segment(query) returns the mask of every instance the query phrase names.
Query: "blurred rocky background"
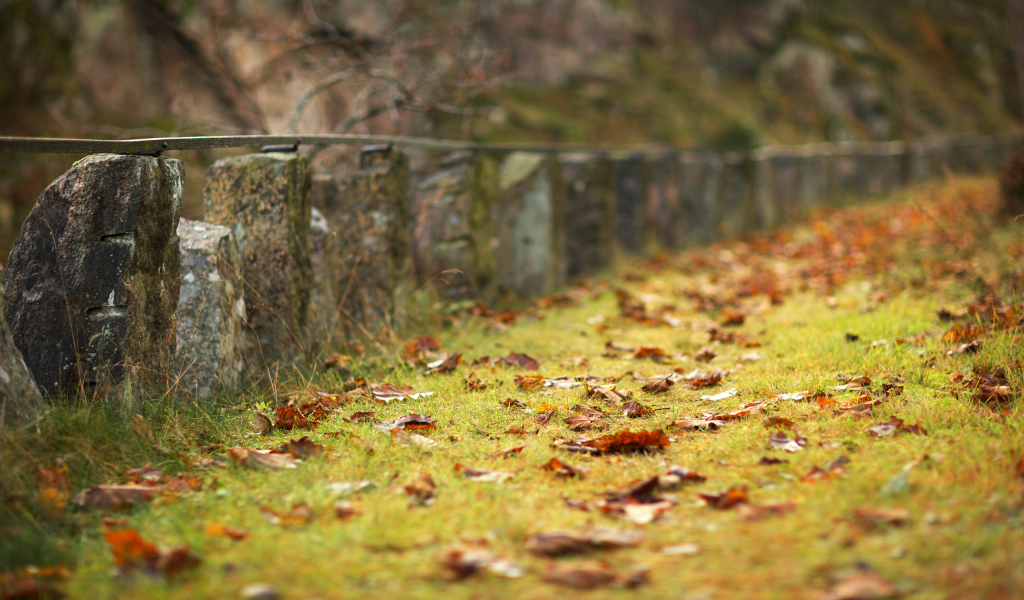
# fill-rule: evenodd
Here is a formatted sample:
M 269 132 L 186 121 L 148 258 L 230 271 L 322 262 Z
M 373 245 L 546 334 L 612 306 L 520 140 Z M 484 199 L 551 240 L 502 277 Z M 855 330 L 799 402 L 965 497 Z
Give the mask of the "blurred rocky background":
M 229 133 L 333 132 L 399 134 L 488 141 L 545 141 L 609 143 L 663 142 L 695 147 L 743 150 L 766 144 L 840 140 L 912 139 L 934 133 L 1005 130 L 1019 125 L 1022 113 L 1004 0 L 261 0 L 0 0 L 0 135 L 116 138 Z M 0 262 L 4 262 L 20 224 L 40 193 L 76 156 L 6 154 L 0 162 Z M 186 162 L 185 217 L 202 217 L 201 191 L 206 168 L 226 151 L 175 153 Z M 339 163 L 349 155 L 342 149 L 316 153 L 314 164 Z

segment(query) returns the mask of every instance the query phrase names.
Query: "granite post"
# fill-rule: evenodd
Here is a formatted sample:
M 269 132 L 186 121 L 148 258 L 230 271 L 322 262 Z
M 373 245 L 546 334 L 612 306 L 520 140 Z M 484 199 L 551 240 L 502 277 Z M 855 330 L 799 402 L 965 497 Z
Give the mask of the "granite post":
M 537 296 L 551 292 L 564 282 L 565 265 L 560 166 L 556 155 L 515 152 L 505 157 L 500 168 L 498 201 L 492 207 L 495 236 L 493 245 L 497 266 L 499 291 L 504 294 L 512 294 L 522 297 Z
M 564 228 L 567 277 L 575 277 L 593 273 L 610 266 L 615 258 L 616 218 L 615 167 L 611 160 L 603 156 L 587 154 L 566 154 L 561 157 L 563 187 L 564 191 Z
M 674 250 L 682 247 L 685 236 L 685 226 L 680 199 L 678 158 L 676 154 L 656 155 L 648 159 L 648 203 L 645 218 L 645 228 L 652 232 L 647 236 L 652 240 L 648 245 L 648 253 L 652 254 L 659 250 Z
M 306 156 L 295 153 L 262 153 L 222 159 L 210 167 L 204 193 L 205 221 L 230 228 L 240 251 L 247 318 L 258 340 L 257 354 L 264 362 L 290 358 L 293 345 L 299 344 L 309 317 L 310 300 L 313 284 L 309 231 L 312 217 L 310 199 L 311 179 L 310 161 Z
M 412 272 L 410 218 L 411 203 L 409 161 L 405 154 L 388 146 L 362 148 L 358 169 L 314 176 L 313 204 L 322 214 L 332 232 L 324 249 L 324 279 L 333 289 L 333 301 L 342 329 L 348 337 L 401 328 L 404 307 L 412 291 Z
M 647 182 L 645 161 L 641 155 L 631 155 L 612 160 L 615 168 L 616 222 L 616 238 L 620 249 L 625 253 L 636 256 L 642 255 L 647 248 L 645 236 L 645 222 L 647 198 Z
M 181 209 L 183 169 L 179 160 L 149 157 L 101 154 L 85 157 L 45 189 L 23 225 L 9 258 L 3 309 L 13 340 L 44 397 L 81 390 L 95 396 L 123 400 L 161 394 L 174 375 L 175 333 L 174 317 L 179 295 L 179 248 L 176 230 Z
M 412 250 L 417 279 L 421 285 L 433 285 L 443 299 L 476 299 L 491 304 L 497 297 L 497 266 L 493 247 L 494 231 L 492 207 L 498 193 L 498 157 L 488 153 L 457 153 L 447 157 L 437 169 L 419 180 L 412 203 Z
M 231 391 L 239 385 L 245 369 L 247 353 L 251 349 L 250 332 L 247 325 L 242 276 L 242 263 L 237 245 L 229 228 L 181 218 L 177 229 L 181 251 L 180 277 L 181 288 L 176 315 L 177 360 L 180 367 L 179 385 L 195 398 L 206 398 L 216 391 Z
M 751 230 L 753 218 L 752 162 L 745 156 L 737 153 L 727 153 L 722 158 L 722 169 L 720 195 L 715 214 L 715 221 L 719 236 L 725 238 L 738 236 Z
M 718 235 L 715 221 L 723 168 L 723 161 L 716 153 L 685 152 L 680 157 L 680 181 L 682 214 L 685 225 L 685 238 L 688 244 L 706 244 L 715 241 Z
M 33 418 L 42 399 L 37 386 L 23 359 L 20 351 L 15 344 L 2 312 L 0 312 L 0 429 L 11 426 L 17 426 Z M 0 299 L 3 295 L 4 283 L 4 270 L 0 264 Z

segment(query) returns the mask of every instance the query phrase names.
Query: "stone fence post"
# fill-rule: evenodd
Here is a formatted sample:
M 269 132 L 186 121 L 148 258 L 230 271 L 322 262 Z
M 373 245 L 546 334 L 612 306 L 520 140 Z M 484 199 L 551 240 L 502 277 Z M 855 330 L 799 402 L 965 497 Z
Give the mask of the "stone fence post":
M 615 258 L 616 234 L 616 218 L 615 167 L 607 157 L 590 154 L 565 154 L 560 157 L 564 195 L 564 234 L 567 277 L 574 277 L 589 274 L 610 266 Z
M 265 153 L 222 159 L 210 167 L 204 192 L 205 221 L 230 228 L 240 251 L 246 310 L 249 323 L 258 339 L 257 352 L 265 362 L 290 358 L 293 346 L 300 343 L 308 319 L 313 282 L 310 239 L 311 205 L 310 201 L 311 179 L 310 161 L 306 156 L 295 153 Z
M 753 195 L 753 164 L 747 155 L 728 153 L 722 156 L 722 168 L 720 194 L 716 207 L 714 219 L 719 237 L 725 238 L 738 236 L 753 229 L 754 216 Z
M 492 207 L 498 192 L 498 156 L 488 153 L 457 153 L 447 157 L 437 170 L 419 180 L 412 203 L 412 239 L 413 259 L 418 282 L 422 285 L 433 285 L 444 299 L 478 299 L 490 304 L 497 298 L 497 266 L 493 248 L 494 230 Z
M 652 156 L 647 160 L 648 178 L 648 201 L 645 217 L 645 230 L 649 230 L 651 239 L 648 244 L 647 253 L 652 254 L 661 250 L 675 250 L 683 247 L 685 238 L 685 226 L 680 197 L 678 154 L 674 153 Z
M 161 394 L 174 376 L 175 325 L 174 316 L 179 294 L 179 249 L 176 231 L 181 209 L 183 170 L 179 160 L 148 157 L 103 154 L 84 157 L 43 191 L 21 229 L 9 260 L 2 308 L 13 339 L 44 396 L 81 391 L 120 400 Z
M 642 155 L 628 155 L 614 158 L 616 207 L 616 238 L 619 249 L 623 252 L 635 256 L 641 255 L 646 251 L 645 226 L 648 187 L 645 161 Z
M 680 179 L 681 205 L 686 239 L 689 243 L 702 244 L 710 243 L 716 240 L 718 236 L 715 219 L 720 192 L 723 167 L 723 162 L 717 153 L 705 152 L 686 152 L 680 155 Z
M 563 196 L 560 164 L 555 154 L 515 152 L 505 157 L 501 165 L 499 177 L 499 196 L 492 208 L 495 236 L 493 245 L 497 266 L 499 290 L 503 293 L 527 297 L 550 293 L 563 284 L 565 275 Z
M 243 266 L 237 245 L 229 228 L 202 222 L 181 219 L 177 229 L 181 250 L 180 280 L 181 288 L 176 315 L 177 354 L 180 371 L 179 386 L 195 398 L 205 398 L 215 391 L 231 391 L 239 385 L 245 370 L 246 359 L 251 348 L 250 331 L 247 326 L 242 275 Z
M 23 359 L 20 351 L 15 344 L 2 311 L 0 311 L 0 429 L 11 426 L 17 426 L 33 418 L 42 400 L 37 386 Z M 3 296 L 4 284 L 4 270 L 0 264 L 0 300 Z
M 353 171 L 315 176 L 313 188 L 313 206 L 321 212 L 331 230 L 324 258 L 325 278 L 333 288 L 333 302 L 347 336 L 374 335 L 383 330 L 396 330 L 401 328 L 406 303 L 412 291 L 412 269 L 410 224 L 411 196 L 409 161 L 404 153 L 388 147 L 364 147 L 359 154 L 359 168 Z

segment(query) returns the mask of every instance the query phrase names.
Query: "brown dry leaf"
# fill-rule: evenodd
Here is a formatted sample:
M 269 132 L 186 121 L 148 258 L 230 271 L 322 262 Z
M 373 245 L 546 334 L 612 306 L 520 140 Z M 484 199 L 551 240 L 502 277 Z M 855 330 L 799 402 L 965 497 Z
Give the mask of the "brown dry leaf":
M 982 336 L 985 332 L 985 328 L 977 324 L 968 324 L 966 325 L 955 325 L 942 336 L 942 341 L 950 345 L 968 343 L 973 341 Z
M 799 443 L 802 438 L 791 439 L 784 433 L 780 431 L 770 433 L 769 443 L 772 448 L 781 449 L 787 452 L 799 452 L 804 444 Z
M 489 384 L 478 379 L 472 378 L 466 380 L 467 391 L 482 391 L 486 390 L 489 386 Z
M 513 426 L 502 433 L 516 435 L 525 435 L 529 433 L 521 427 Z
M 435 392 L 417 392 L 411 387 L 396 387 L 386 383 L 371 392 L 374 399 L 380 402 L 387 403 L 397 400 L 405 400 L 410 399 L 415 400 L 424 397 L 432 396 Z
M 557 457 L 553 457 L 547 462 L 538 467 L 542 470 L 549 471 L 560 477 L 569 478 L 583 478 L 583 471 L 559 460 Z
M 436 485 L 430 475 L 424 472 L 418 472 L 408 484 L 403 487 L 409 498 L 409 507 L 418 506 L 426 506 L 433 503 L 436 499 L 434 493 L 436 489 Z
M 649 407 L 641 404 L 634 400 L 632 400 L 622 405 L 623 415 L 628 418 L 637 418 L 652 415 L 656 412 Z
M 360 513 L 356 508 L 354 504 L 348 501 L 336 501 L 333 506 L 333 511 L 336 517 L 343 520 Z
M 526 445 L 521 445 L 519 446 L 515 446 L 503 449 L 496 454 L 496 457 L 509 458 L 517 455 L 522 452 Z
M 741 517 L 748 521 L 757 521 L 769 516 L 778 516 L 796 510 L 797 506 L 795 503 L 777 503 L 775 504 L 760 505 L 742 504 L 738 506 L 737 511 Z
M 558 410 L 546 410 L 538 414 L 536 421 L 539 424 L 547 424 L 553 416 Z
M 587 553 L 592 551 L 616 549 L 626 547 L 636 547 L 641 543 L 644 537 L 640 531 L 620 530 L 609 528 L 600 527 L 585 531 L 573 533 L 569 532 L 557 532 L 534 534 L 529 537 L 525 546 L 526 551 L 537 556 L 556 557 Z
M 664 349 L 654 346 L 641 346 L 632 354 L 631 358 L 636 359 L 643 359 L 647 358 L 657 362 L 663 362 L 666 357 Z
M 295 428 L 304 429 L 311 429 L 316 427 L 316 423 L 308 417 L 312 416 L 304 414 L 295 406 L 281 406 L 276 409 L 276 420 L 274 424 L 274 428 L 287 431 Z
M 233 448 L 228 451 L 228 455 L 235 461 L 244 466 L 250 469 L 260 471 L 274 471 L 286 469 L 292 469 L 297 467 L 294 457 L 289 454 L 268 451 L 264 451 L 242 448 Z
M 711 361 L 717 356 L 715 352 L 709 347 L 702 348 L 694 357 L 694 360 L 697 362 L 706 363 Z
M 136 481 L 142 481 L 154 484 L 159 483 L 164 477 L 161 471 L 152 467 L 152 463 L 146 462 L 141 467 L 130 469 L 125 471 L 125 475 Z
M 721 382 L 723 377 L 721 372 L 715 372 L 703 377 L 696 378 L 688 380 L 688 384 L 691 389 L 700 389 L 717 385 Z
M 758 461 L 757 465 L 768 466 L 788 463 L 788 461 L 776 458 L 770 457 L 763 457 Z
M 661 379 L 653 379 L 647 382 L 642 388 L 643 392 L 654 394 L 660 394 L 668 392 L 674 384 L 673 380 L 666 378 Z
M 762 421 L 766 427 L 773 427 L 783 429 L 793 428 L 794 422 L 790 419 L 779 416 L 771 416 Z
M 878 424 L 867 429 L 874 437 L 885 437 L 897 432 L 912 433 L 922 435 L 926 434 L 925 429 L 918 423 L 911 425 L 905 423 L 901 418 L 893 417 L 887 422 Z
M 524 409 L 528 407 L 528 405 L 522 401 L 517 399 L 509 398 L 502 402 L 502 405 L 509 408 Z
M 499 362 L 506 365 L 520 367 L 530 371 L 535 371 L 539 369 L 539 365 L 537 360 L 523 353 L 510 353 L 509 355 L 499 360 Z
M 426 354 L 441 349 L 441 344 L 436 338 L 430 337 L 424 337 L 408 342 L 405 346 L 407 356 L 411 359 L 423 359 Z
M 848 475 L 845 466 L 851 460 L 845 456 L 839 456 L 826 464 L 824 468 L 820 468 L 816 466 L 806 475 L 800 478 L 800 482 L 813 483 L 825 479 L 840 477 Z
M 203 482 L 201 477 L 187 477 L 180 473 L 173 478 L 167 480 L 165 487 L 167 493 L 179 495 L 201 490 Z
M 409 431 L 416 430 L 430 430 L 437 429 L 436 421 L 426 415 L 410 414 L 390 422 L 384 422 L 378 423 L 375 427 L 383 432 L 389 432 L 397 429 Z
M 549 583 L 584 590 L 593 589 L 613 583 L 618 578 L 607 562 L 580 562 L 572 564 L 550 564 L 542 574 L 541 579 Z
M 691 430 L 714 430 L 725 426 L 725 421 L 712 418 L 704 418 L 686 417 L 688 418 L 679 419 L 674 422 L 672 427 L 686 431 Z
M 526 391 L 532 391 L 540 389 L 545 386 L 544 377 L 537 375 L 532 375 L 530 376 L 519 376 L 515 377 L 514 382 L 518 387 Z
M 183 546 L 162 552 L 152 544 L 146 541 L 134 530 L 125 530 L 106 532 L 105 538 L 114 555 L 115 561 L 121 570 L 126 572 L 136 568 L 142 568 L 152 574 L 159 573 L 170 579 L 180 573 L 197 567 L 201 563 L 200 559 L 191 554 L 188 546 Z
M 205 535 L 213 537 L 227 537 L 233 540 L 238 541 L 243 540 L 249 536 L 248 532 L 242 529 L 228 527 L 216 522 L 205 525 Z
M 253 432 L 259 435 L 264 435 L 269 433 L 273 428 L 273 423 L 267 415 L 258 411 L 253 414 L 253 425 L 252 423 Z
M 726 308 L 722 314 L 721 326 L 725 327 L 730 326 L 742 326 L 745 321 L 745 316 L 743 312 L 733 310 Z
M 414 446 L 422 448 L 429 448 L 437 445 L 437 442 L 426 437 L 415 433 L 410 434 L 402 429 L 391 429 L 389 434 L 394 442 L 403 446 Z
M 675 503 L 669 500 L 660 500 L 653 502 L 614 502 L 608 501 L 598 504 L 603 513 L 618 516 L 636 524 L 643 525 L 650 523 L 675 506 Z
M 83 490 L 76 495 L 73 501 L 76 505 L 87 508 L 94 508 L 104 510 L 118 509 L 149 502 L 166 490 L 163 486 L 132 484 L 112 485 L 94 487 Z
M 67 474 L 67 467 L 54 467 L 50 468 L 39 466 L 37 470 L 37 485 L 39 489 L 39 500 L 47 512 L 51 514 L 62 512 L 71 496 L 70 485 Z
M 265 505 L 259 507 L 260 512 L 271 524 L 285 526 L 306 524 L 312 522 L 315 516 L 312 508 L 307 502 L 294 503 L 288 513 L 279 514 L 270 507 Z
M 860 570 L 837 583 L 817 600 L 879 600 L 896 597 L 898 593 L 894 585 L 873 572 L 866 570 Z
M 291 440 L 279 448 L 279 452 L 290 454 L 296 458 L 307 459 L 322 456 L 325 450 L 325 447 L 312 441 L 308 436 L 304 436 L 298 440 Z
M 363 412 L 354 412 L 351 416 L 344 419 L 347 423 L 359 423 L 373 420 L 375 417 L 375 413 L 371 411 L 367 411 Z
M 475 482 L 502 483 L 514 477 L 514 473 L 503 471 L 491 471 L 467 466 L 457 463 L 455 466 L 455 471 L 462 474 L 468 479 Z
M 899 526 L 905 524 L 909 518 L 909 512 L 904 509 L 866 508 L 862 508 L 854 510 L 854 520 L 858 523 L 867 528 L 875 528 L 886 525 L 890 525 Z
M 768 403 L 768 401 L 758 401 L 743 405 L 738 410 L 723 414 L 712 415 L 713 419 L 724 420 L 732 420 L 760 414 L 762 410 Z
M 461 364 L 461 354 L 456 352 L 447 356 L 443 359 L 427 364 L 428 369 L 427 374 L 443 374 L 450 373 L 456 370 L 459 364 Z
M 598 430 L 606 428 L 607 424 L 604 420 L 598 417 L 593 417 L 581 415 L 571 415 L 563 419 L 571 431 L 580 431 L 594 429 Z
M 731 488 L 725 492 L 717 495 L 707 494 L 698 494 L 707 504 L 710 507 L 718 509 L 729 509 L 741 504 L 745 504 L 749 502 L 748 497 L 748 490 L 747 486 Z
M 642 430 L 634 432 L 626 430 L 612 435 L 606 435 L 583 443 L 582 445 L 596 450 L 602 453 L 648 452 L 655 448 L 667 448 L 671 442 L 662 430 L 656 430 L 652 431 Z
M 657 484 L 659 489 L 665 490 L 674 489 L 685 483 L 700 483 L 705 482 L 707 478 L 695 472 L 679 466 L 673 465 L 666 474 L 657 477 Z
M 524 574 L 524 570 L 519 566 L 509 561 L 502 559 L 483 549 L 475 547 L 457 546 L 448 549 L 442 554 L 441 561 L 444 569 L 453 580 L 460 581 L 485 570 L 494 574 L 511 578 L 518 578 Z
M 629 395 L 628 392 L 622 392 L 614 389 L 614 386 L 605 387 L 603 386 L 586 386 L 585 398 L 596 398 L 601 399 L 609 403 L 617 405 L 628 400 Z

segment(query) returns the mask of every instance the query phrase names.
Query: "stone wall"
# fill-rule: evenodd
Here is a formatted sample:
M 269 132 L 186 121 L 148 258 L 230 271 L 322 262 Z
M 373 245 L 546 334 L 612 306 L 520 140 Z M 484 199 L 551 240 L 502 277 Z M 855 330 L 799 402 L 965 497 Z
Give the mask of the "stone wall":
M 601 155 L 576 154 L 562 156 L 562 185 L 564 192 L 564 218 L 566 273 L 569 278 L 593 273 L 612 265 L 616 250 L 616 200 L 615 171 L 611 160 Z

